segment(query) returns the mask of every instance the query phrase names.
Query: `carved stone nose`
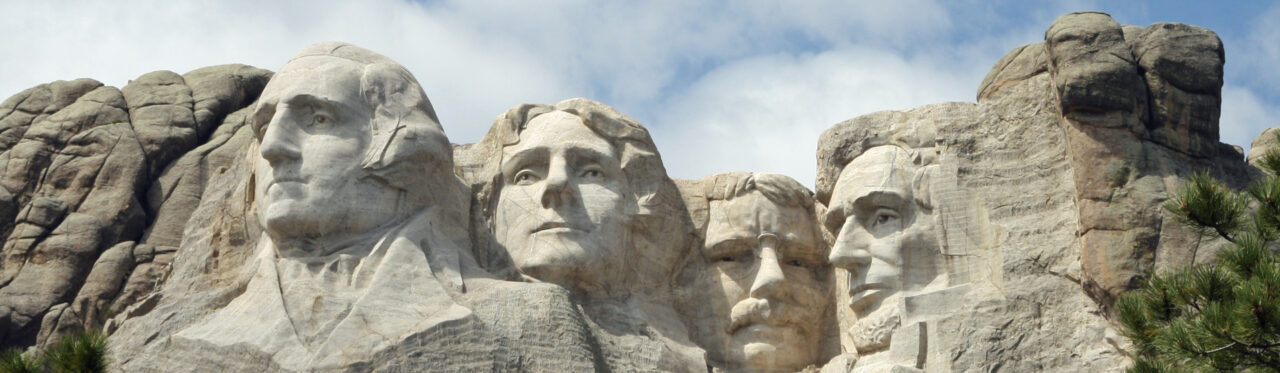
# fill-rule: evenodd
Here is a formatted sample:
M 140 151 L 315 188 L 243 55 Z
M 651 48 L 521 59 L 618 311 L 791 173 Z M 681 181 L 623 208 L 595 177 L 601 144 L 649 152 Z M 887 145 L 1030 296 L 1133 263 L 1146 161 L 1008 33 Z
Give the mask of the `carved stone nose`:
M 859 266 L 864 266 L 870 263 L 872 258 L 870 251 L 867 249 L 866 238 L 867 232 L 856 222 L 851 220 L 839 233 L 829 255 L 829 261 L 836 267 L 848 269 L 853 269 Z
M 281 121 L 274 120 L 268 126 L 260 145 L 260 153 L 261 157 L 273 165 L 277 165 L 288 160 L 301 158 L 300 147 L 296 142 L 295 138 L 287 133 L 285 127 L 289 126 Z
M 553 161 L 548 170 L 547 178 L 543 181 L 544 187 L 543 193 L 541 197 L 541 201 L 543 208 L 554 208 L 567 203 L 571 197 L 569 194 L 567 165 L 562 161 L 558 162 Z
M 760 235 L 759 239 L 761 244 L 759 258 L 757 262 L 757 269 L 750 292 L 752 297 L 757 298 L 765 298 L 769 296 L 782 285 L 785 280 L 785 275 L 780 265 L 777 252 L 775 248 L 777 240 L 777 236 L 767 233 Z

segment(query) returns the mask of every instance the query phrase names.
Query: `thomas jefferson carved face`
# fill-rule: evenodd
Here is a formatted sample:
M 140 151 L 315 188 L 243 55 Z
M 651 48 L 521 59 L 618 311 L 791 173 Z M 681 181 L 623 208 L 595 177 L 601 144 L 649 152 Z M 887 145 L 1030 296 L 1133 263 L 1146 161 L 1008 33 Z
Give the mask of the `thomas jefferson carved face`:
M 708 349 L 712 359 L 723 362 L 727 369 L 738 371 L 795 371 L 815 362 L 821 333 L 818 327 L 827 303 L 822 266 L 825 265 L 816 234 L 816 223 L 811 212 L 798 206 L 783 206 L 770 200 L 756 190 L 728 200 L 710 201 L 706 237 L 702 253 L 709 265 L 700 286 L 719 286 L 705 291 L 714 299 L 706 299 L 706 305 L 714 314 L 716 327 L 698 341 Z
M 296 59 L 281 69 L 265 87 L 254 115 L 255 131 L 260 143 L 260 157 L 255 164 L 255 183 L 260 222 L 284 256 L 327 255 L 334 241 L 350 235 L 369 231 L 401 215 L 398 201 L 402 196 L 400 190 L 368 177 L 361 164 L 371 140 L 370 123 L 374 110 L 361 94 L 362 65 L 348 60 L 332 57 L 316 56 Z
M 608 141 L 588 128 L 581 117 L 564 111 L 557 111 L 533 117 L 519 136 L 519 142 L 504 148 L 501 168 L 503 183 L 495 211 L 494 232 L 496 241 L 507 250 L 518 270 L 525 275 L 543 281 L 559 284 L 573 290 L 609 285 L 611 278 L 625 271 L 623 256 L 628 245 L 627 222 L 633 212 L 627 207 L 635 205 L 628 195 L 626 177 L 619 162 L 618 151 Z

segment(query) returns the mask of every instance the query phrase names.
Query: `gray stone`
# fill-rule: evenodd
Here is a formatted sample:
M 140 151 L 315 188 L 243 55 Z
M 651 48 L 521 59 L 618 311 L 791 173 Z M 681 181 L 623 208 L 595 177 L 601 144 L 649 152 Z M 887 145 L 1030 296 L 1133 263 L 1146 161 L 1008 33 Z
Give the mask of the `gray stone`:
M 997 61 L 978 88 L 976 103 L 945 103 L 865 115 L 835 124 L 818 138 L 815 192 L 779 175 L 733 172 L 691 181 L 669 179 L 662 157 L 643 124 L 599 102 L 577 98 L 550 105 L 519 105 L 498 116 L 488 134 L 476 144 L 449 145 L 428 98 L 410 72 L 387 58 L 344 43 L 309 46 L 277 73 L 241 65 L 212 66 L 180 75 L 166 71 L 144 74 L 121 90 L 87 79 L 39 84 L 0 104 L 0 347 L 44 348 L 82 327 L 108 332 L 113 365 L 121 371 L 461 371 L 669 371 L 938 372 L 994 369 L 1013 371 L 1115 371 L 1129 363 L 1112 319 L 1114 298 L 1156 271 L 1205 261 L 1226 243 L 1189 230 L 1160 206 L 1193 172 L 1204 169 L 1238 189 L 1261 174 L 1218 137 L 1224 48 L 1213 32 L 1187 25 L 1122 26 L 1103 13 L 1072 13 L 1055 20 L 1041 42 L 1018 47 Z M 1254 164 L 1276 141 L 1270 129 L 1255 142 L 1248 161 Z

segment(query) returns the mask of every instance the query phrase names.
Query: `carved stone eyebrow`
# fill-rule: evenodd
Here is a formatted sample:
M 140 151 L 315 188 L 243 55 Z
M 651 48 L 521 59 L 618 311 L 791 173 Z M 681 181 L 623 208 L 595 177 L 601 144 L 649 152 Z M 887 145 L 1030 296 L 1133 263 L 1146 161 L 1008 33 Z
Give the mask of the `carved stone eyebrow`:
M 881 189 L 869 191 L 865 194 L 858 197 L 852 202 L 856 209 L 855 211 L 864 213 L 869 212 L 873 212 L 875 208 L 886 207 L 901 211 L 906 207 L 908 201 L 905 193 L 892 189 Z
M 747 235 L 736 235 L 734 236 L 722 237 L 711 241 L 707 241 L 704 245 L 703 254 L 707 257 L 713 257 L 729 253 L 733 253 L 733 249 L 745 247 L 750 248 L 749 244 L 755 242 L 758 237 Z
M 342 103 L 326 98 L 310 94 L 297 94 L 289 97 L 284 100 L 285 103 L 292 106 L 309 106 L 313 108 L 317 108 L 330 111 L 335 111 L 342 107 Z
M 547 159 L 550 151 L 545 147 L 540 146 L 529 148 L 521 149 L 510 155 L 503 158 L 500 169 L 504 174 L 515 172 L 526 167 L 532 161 L 538 159 Z
M 619 164 L 618 160 L 614 156 L 614 155 L 592 147 L 574 147 L 565 152 L 566 157 L 570 164 L 576 167 L 581 165 L 584 160 L 608 165 Z

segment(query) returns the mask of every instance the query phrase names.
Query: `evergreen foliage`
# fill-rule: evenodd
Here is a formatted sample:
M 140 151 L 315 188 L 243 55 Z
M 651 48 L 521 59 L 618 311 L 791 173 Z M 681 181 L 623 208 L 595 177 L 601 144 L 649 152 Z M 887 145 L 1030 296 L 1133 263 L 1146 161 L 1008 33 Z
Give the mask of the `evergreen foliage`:
M 1221 237 L 1231 243 L 1216 254 L 1214 262 L 1154 275 L 1140 288 L 1124 294 L 1117 302 L 1118 317 L 1123 334 L 1133 342 L 1136 362 L 1129 372 L 1236 371 L 1263 372 L 1280 372 L 1280 256 L 1276 251 L 1280 237 L 1280 176 L 1280 153 L 1272 150 L 1258 163 L 1270 174 L 1255 182 L 1244 193 L 1238 193 L 1205 173 L 1197 173 L 1163 206 L 1203 234 Z
M 9 348 L 0 353 L 0 373 L 35 373 L 41 371 L 41 365 L 39 360 L 34 358 L 29 358 L 23 355 L 23 351 L 18 348 Z
M 46 351 L 44 358 L 53 372 L 61 373 L 82 372 L 106 372 L 108 364 L 106 356 L 107 343 L 105 334 L 91 331 L 83 331 L 76 333 L 61 340 Z
M 21 349 L 13 348 L 0 353 L 0 373 L 20 373 L 53 372 L 59 373 L 106 372 L 108 368 L 106 335 L 95 331 L 79 331 L 62 339 L 41 354 L 37 353 L 33 356 L 25 356 Z

